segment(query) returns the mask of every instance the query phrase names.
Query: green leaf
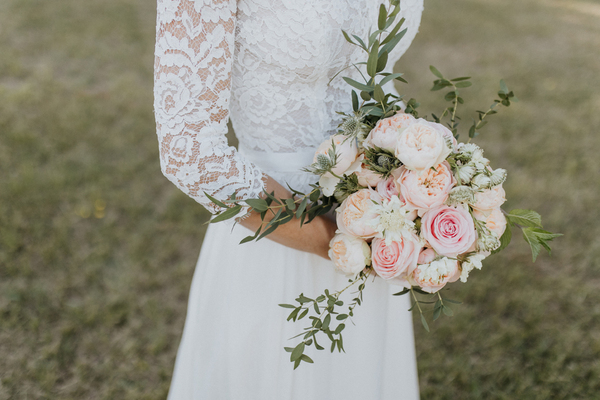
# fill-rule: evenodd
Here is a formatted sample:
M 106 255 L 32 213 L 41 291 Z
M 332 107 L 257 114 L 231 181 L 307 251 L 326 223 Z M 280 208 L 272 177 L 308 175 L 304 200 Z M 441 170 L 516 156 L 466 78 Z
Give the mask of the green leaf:
M 458 82 L 471 79 L 471 77 L 461 77 L 457 78 L 451 79 L 452 82 Z
M 504 80 L 502 79 L 500 80 L 500 84 L 501 92 L 504 94 L 508 94 L 509 92 L 508 88 Z
M 344 320 L 348 318 L 348 315 L 346 314 L 341 314 L 337 316 L 336 319 L 342 321 L 340 320 Z
M 294 370 L 298 368 L 297 367 L 300 365 L 301 362 L 301 358 L 298 358 L 294 363 Z
M 358 97 L 355 91 L 353 89 L 352 91 L 352 101 L 353 109 L 355 112 L 358 111 L 359 107 L 359 102 Z
M 343 35 L 348 42 L 352 44 L 355 44 L 351 39 L 348 34 L 347 32 L 342 29 L 342 31 Z
M 430 332 L 430 330 L 427 323 L 425 318 L 423 314 L 420 315 L 422 324 L 427 332 Z
M 442 309 L 441 307 L 434 309 L 433 320 L 436 321 L 439 317 L 441 315 Z
M 291 354 L 290 359 L 291 361 L 295 361 L 301 358 L 302 355 L 305 348 L 305 346 L 304 342 L 301 342 L 295 347 Z
M 352 36 L 354 37 L 364 50 L 367 50 L 367 47 L 362 39 L 358 36 L 353 34 Z
M 405 29 L 393 37 L 393 39 L 392 39 L 381 48 L 381 51 L 385 51 L 389 54 L 395 47 L 406 33 L 408 29 Z
M 309 199 L 311 202 L 315 202 L 319 199 L 320 195 L 320 190 L 316 190 L 310 194 Z
M 441 79 L 444 79 L 443 76 L 439 70 L 432 65 L 430 65 L 430 71 L 436 76 Z
M 541 245 L 538 240 L 534 232 L 532 232 L 532 228 L 524 228 L 522 231 L 524 238 L 529 244 L 531 248 L 533 260 L 534 263 L 541 249 Z
M 370 51 L 367 63 L 367 72 L 369 76 L 374 77 L 377 72 L 378 58 L 379 46 L 379 42 L 376 40 L 373 44 Z
M 370 94 L 366 91 L 361 91 L 360 95 L 361 97 L 364 101 L 368 101 L 372 99 L 371 98 Z
M 279 304 L 279 306 L 284 308 L 295 309 L 296 307 L 296 306 L 288 304 Z
M 454 315 L 452 310 L 448 307 L 446 306 L 442 306 L 442 309 L 445 315 L 449 316 L 449 317 Z
M 278 224 L 275 224 L 271 226 L 266 230 L 256 239 L 257 241 L 265 237 L 274 231 L 278 226 Z
M 459 82 L 454 85 L 458 88 L 466 88 L 472 86 L 472 83 L 468 81 L 462 81 L 464 82 Z
M 352 79 L 347 77 L 343 77 L 342 79 L 347 83 L 352 86 L 359 90 L 364 91 L 370 92 L 373 91 L 374 87 L 358 82 Z
M 215 223 L 223 221 L 229 219 L 238 215 L 242 208 L 241 204 L 236 206 L 229 208 L 225 211 L 214 218 L 210 220 L 210 223 Z
M 309 363 L 314 363 L 314 361 L 308 356 L 304 354 L 301 355 L 301 360 L 306 362 Z
M 530 227 L 537 227 L 541 228 L 541 216 L 537 212 L 530 210 L 517 209 L 513 209 L 505 216 L 509 221 L 515 224 Z
M 379 84 L 382 86 L 394 79 L 401 77 L 404 74 L 400 73 L 394 73 L 386 76 L 381 80 Z
M 391 40 L 395 38 L 398 32 L 405 21 L 403 17 L 395 26 L 393 29 L 386 37 L 381 43 L 381 45 L 384 45 L 390 42 Z
M 293 199 L 291 198 L 289 198 L 285 200 L 286 205 L 289 210 L 293 212 L 296 208 L 296 205 Z
M 243 201 L 257 211 L 260 212 L 267 211 L 268 207 L 266 200 L 260 199 L 247 199 Z
M 345 327 L 345 324 L 342 323 L 338 325 L 335 330 L 334 333 L 337 334 L 341 333 Z
M 297 210 L 296 211 L 296 218 L 300 218 L 300 217 L 305 210 L 307 205 L 308 199 L 306 196 L 301 202 L 299 205 Z
M 323 321 L 321 329 L 324 330 L 328 329 L 331 319 L 331 314 L 327 314 Z
M 375 87 L 373 95 L 374 99 L 378 102 L 383 103 L 385 99 L 385 94 L 382 88 L 378 83 Z
M 298 320 L 299 320 L 303 318 L 307 315 L 308 311 L 308 309 L 306 309 L 299 315 Z
M 295 349 L 294 348 L 288 347 L 284 347 L 284 350 L 287 352 L 291 352 Z
M 205 192 L 204 191 L 205 196 L 212 202 L 217 205 L 224 208 L 228 208 L 228 206 L 222 202 L 218 200 L 212 196 Z
M 378 29 L 381 30 L 385 28 L 387 16 L 387 11 L 383 3 L 382 5 L 381 3 L 379 11 L 378 24 Z
M 376 72 L 380 72 L 384 70 L 387 64 L 388 58 L 388 53 L 385 51 L 383 51 L 383 52 L 379 54 L 379 58 L 377 62 L 377 67 Z

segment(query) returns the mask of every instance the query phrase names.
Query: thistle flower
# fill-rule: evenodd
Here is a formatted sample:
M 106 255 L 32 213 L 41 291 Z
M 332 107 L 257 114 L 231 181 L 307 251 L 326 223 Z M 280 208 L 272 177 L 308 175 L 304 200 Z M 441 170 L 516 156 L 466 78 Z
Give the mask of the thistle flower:
M 462 203 L 471 204 L 475 204 L 475 197 L 473 189 L 467 186 L 456 186 L 449 193 L 447 201 L 446 199 L 446 204 L 456 206 Z

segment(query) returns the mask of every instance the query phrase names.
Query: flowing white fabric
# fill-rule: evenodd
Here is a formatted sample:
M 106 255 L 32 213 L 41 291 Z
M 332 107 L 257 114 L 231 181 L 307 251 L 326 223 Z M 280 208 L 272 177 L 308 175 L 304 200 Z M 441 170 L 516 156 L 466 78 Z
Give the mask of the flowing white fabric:
M 379 0 L 158 0 L 157 34 L 155 68 L 155 109 L 162 171 L 179 188 L 212 211 L 216 210 L 203 193 L 222 199 L 237 191 L 239 197 L 256 197 L 262 191 L 266 174 L 303 191 L 316 178 L 295 168 L 309 163 L 312 151 L 335 130 L 340 118 L 334 111 L 351 112 L 349 88 L 339 77 L 328 83 L 339 70 L 364 58 L 358 49 L 347 44 L 340 29 L 363 36 L 376 23 Z M 418 390 L 413 335 L 408 299 L 389 296 L 396 289 L 377 279 L 366 287 L 364 305 L 357 308 L 356 326 L 348 325 L 343 335 L 347 354 L 308 351 L 315 365 L 302 364 L 295 372 L 283 347 L 294 343 L 286 340 L 300 331 L 302 325 L 285 322 L 286 312 L 276 304 L 291 301 L 301 292 L 314 297 L 326 288 L 337 289 L 344 287 L 348 279 L 336 272 L 330 262 L 310 254 L 289 249 L 266 239 L 256 243 L 237 245 L 250 232 L 244 228 L 219 224 L 209 227 L 192 284 L 186 323 L 177 359 L 169 399 L 279 400 L 324 398 L 337 399 L 418 399 Z M 402 0 L 402 11 L 408 32 L 389 58 L 389 70 L 410 44 L 419 25 L 424 0 Z M 240 152 L 228 146 L 225 137 L 230 116 L 240 143 Z M 354 67 L 341 75 L 361 79 Z

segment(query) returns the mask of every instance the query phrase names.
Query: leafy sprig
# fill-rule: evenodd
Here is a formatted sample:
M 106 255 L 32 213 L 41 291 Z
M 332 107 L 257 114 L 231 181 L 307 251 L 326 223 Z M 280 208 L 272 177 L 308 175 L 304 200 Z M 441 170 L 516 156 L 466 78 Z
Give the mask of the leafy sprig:
M 531 210 L 514 209 L 509 212 L 503 211 L 508 223 L 505 231 L 500 240 L 501 246 L 492 253 L 496 253 L 504 249 L 510 242 L 512 238 L 512 228 L 517 227 L 521 229 L 525 241 L 530 245 L 533 261 L 537 259 L 542 247 L 547 250 L 551 255 L 551 249 L 548 242 L 563 235 L 557 234 L 544 230 L 542 224 L 540 215 L 536 212 Z
M 322 195 L 319 185 L 311 184 L 312 190 L 306 194 L 287 186 L 295 197 L 287 198 L 277 198 L 273 192 L 269 193 L 265 189 L 263 193 L 265 198 L 237 199 L 235 192 L 228 200 L 220 201 L 205 192 L 204 194 L 214 203 L 222 208 L 209 223 L 215 223 L 235 218 L 245 209 L 259 214 L 262 222 L 253 235 L 243 238 L 240 244 L 261 239 L 272 233 L 280 226 L 291 221 L 298 220 L 301 226 L 305 223 L 309 223 L 318 216 L 325 214 L 331 210 L 335 202 L 335 198 Z
M 353 317 L 355 307 L 362 304 L 365 284 L 370 274 L 370 269 L 363 270 L 354 278 L 349 280 L 349 284 L 342 290 L 332 293 L 327 289 L 320 295 L 314 299 L 306 297 L 303 293 L 295 300 L 298 305 L 286 304 L 279 304 L 280 307 L 292 310 L 286 320 L 295 322 L 308 316 L 311 321 L 310 326 L 305 328 L 303 332 L 289 339 L 302 337 L 301 341 L 294 347 L 284 347 L 286 351 L 290 353 L 290 360 L 294 365 L 295 370 L 302 362 L 313 363 L 312 359 L 304 353 L 307 347 L 314 345 L 317 350 L 326 349 L 317 342 L 317 335 L 324 336 L 331 341 L 330 350 L 333 353 L 337 347 L 338 352 L 345 352 L 343 345 L 343 337 L 342 333 L 346 326 L 347 321 Z M 358 283 L 358 289 L 355 294 L 345 313 L 339 313 L 337 307 L 342 307 L 345 303 L 339 298 L 344 292 Z

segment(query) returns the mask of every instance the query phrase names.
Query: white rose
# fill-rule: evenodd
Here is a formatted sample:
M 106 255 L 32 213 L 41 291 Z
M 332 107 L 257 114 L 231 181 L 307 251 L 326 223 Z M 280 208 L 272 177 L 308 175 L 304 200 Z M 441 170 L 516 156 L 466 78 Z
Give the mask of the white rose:
M 370 263 L 371 251 L 369 246 L 364 240 L 343 234 L 344 233 L 337 233 L 330 242 L 330 249 L 328 254 L 337 269 L 346 274 L 354 276 L 364 269 Z
M 356 159 L 358 155 L 358 149 L 355 140 L 349 139 L 343 135 L 335 135 L 320 144 L 316 150 L 313 162 L 317 162 L 317 156 L 321 154 L 328 156 L 329 151 L 335 143 L 335 152 L 337 156 L 336 164 L 332 169 L 333 173 L 340 176 L 343 175 Z
M 506 229 L 507 223 L 506 217 L 500 208 L 496 208 L 487 215 L 480 211 L 474 210 L 473 214 L 475 218 L 486 223 L 486 227 L 499 238 L 501 237 Z
M 447 134 L 443 125 L 426 121 L 422 119 L 419 119 L 400 133 L 397 143 L 395 154 L 398 159 L 404 164 L 407 169 L 413 170 L 421 172 L 442 163 L 451 152 L 453 150 L 448 146 L 446 138 Z

